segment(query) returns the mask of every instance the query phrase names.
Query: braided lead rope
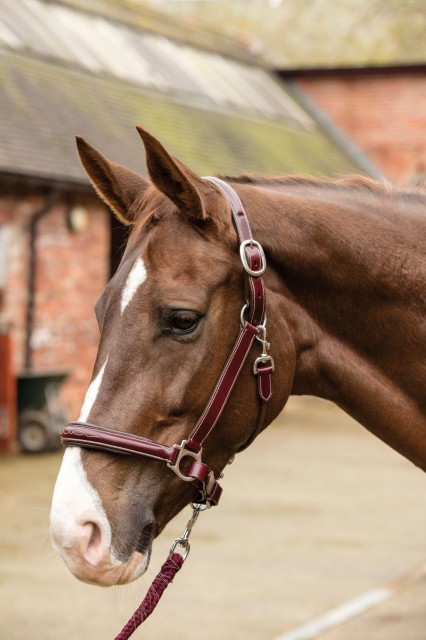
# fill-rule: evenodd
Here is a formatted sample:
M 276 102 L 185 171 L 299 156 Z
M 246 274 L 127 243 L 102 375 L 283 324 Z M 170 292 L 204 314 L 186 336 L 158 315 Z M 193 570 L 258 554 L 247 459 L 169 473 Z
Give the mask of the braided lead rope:
M 208 508 L 209 504 L 192 503 L 192 514 L 181 537 L 175 539 L 172 544 L 168 557 L 152 584 L 142 602 L 120 633 L 116 636 L 115 640 L 127 640 L 134 632 L 155 609 L 164 591 L 171 582 L 176 574 L 181 568 L 190 550 L 189 537 L 200 513 Z M 182 549 L 182 554 L 175 551 L 178 546 Z
M 172 582 L 175 575 L 182 567 L 185 558 L 179 553 L 174 553 L 167 558 L 160 571 L 154 580 L 145 597 L 135 612 L 127 623 L 116 637 L 115 640 L 127 640 L 142 623 L 155 609 L 166 587 Z

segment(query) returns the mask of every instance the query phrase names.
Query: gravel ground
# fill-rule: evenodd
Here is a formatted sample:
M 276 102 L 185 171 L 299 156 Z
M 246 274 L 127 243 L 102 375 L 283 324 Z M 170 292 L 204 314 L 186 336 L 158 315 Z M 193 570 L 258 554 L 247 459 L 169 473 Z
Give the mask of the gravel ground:
M 426 556 L 426 478 L 418 470 L 330 404 L 309 398 L 292 400 L 283 414 L 227 471 L 223 482 L 224 492 L 220 506 L 202 515 L 193 533 L 191 554 L 155 613 L 133 637 L 149 640 L 169 638 L 176 640 L 270 640 L 375 587 L 391 582 L 424 563 Z M 157 541 L 148 574 L 130 586 L 102 589 L 78 583 L 51 550 L 48 532 L 48 516 L 53 484 L 61 462 L 59 453 L 34 457 L 18 456 L 0 459 L 0 640 L 112 639 L 131 615 L 168 552 L 170 541 L 180 534 L 190 514 L 188 509 L 174 520 Z M 359 618 L 321 636 L 325 640 L 423 640 L 426 636 L 426 582 L 420 581 L 385 604 Z

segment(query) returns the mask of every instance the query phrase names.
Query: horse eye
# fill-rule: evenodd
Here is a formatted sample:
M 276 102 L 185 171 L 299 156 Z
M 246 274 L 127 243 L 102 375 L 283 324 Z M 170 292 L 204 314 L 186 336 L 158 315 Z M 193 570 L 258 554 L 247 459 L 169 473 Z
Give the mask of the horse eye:
M 171 313 L 169 320 L 169 327 L 172 332 L 176 334 L 187 334 L 193 332 L 196 328 L 199 322 L 201 316 L 197 313 L 193 311 L 185 310 L 177 310 Z

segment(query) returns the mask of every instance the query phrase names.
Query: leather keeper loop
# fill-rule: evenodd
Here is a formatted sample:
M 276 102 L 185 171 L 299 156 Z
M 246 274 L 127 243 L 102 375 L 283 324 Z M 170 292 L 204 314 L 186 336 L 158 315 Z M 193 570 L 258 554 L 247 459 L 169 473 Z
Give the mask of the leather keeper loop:
M 272 390 L 272 376 L 273 366 L 259 366 L 257 375 L 258 377 L 258 392 L 260 397 L 262 401 L 267 402 L 271 399 L 273 393 Z

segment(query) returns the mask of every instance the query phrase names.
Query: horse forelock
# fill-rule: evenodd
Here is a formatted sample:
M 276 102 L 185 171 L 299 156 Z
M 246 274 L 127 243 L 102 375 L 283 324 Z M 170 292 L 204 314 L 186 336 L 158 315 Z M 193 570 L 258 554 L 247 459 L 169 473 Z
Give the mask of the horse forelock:
M 227 202 L 221 197 L 215 189 L 212 189 L 210 206 L 206 220 L 196 220 L 184 210 L 179 209 L 170 199 L 150 183 L 149 188 L 140 193 L 139 197 L 135 200 L 129 212 L 134 222 L 131 227 L 129 238 L 129 246 L 134 247 L 142 237 L 160 223 L 169 219 L 177 219 L 183 224 L 188 225 L 207 241 L 214 239 L 219 240 L 221 244 L 229 244 L 233 248 L 234 234 L 229 232 L 232 227 L 231 216 Z
M 172 202 L 153 185 L 151 183 L 148 188 L 140 193 L 133 203 L 131 208 L 130 213 L 135 222 L 132 228 L 131 236 L 139 235 L 142 229 L 151 227 L 161 220 L 164 214 L 171 212 L 175 207 Z

